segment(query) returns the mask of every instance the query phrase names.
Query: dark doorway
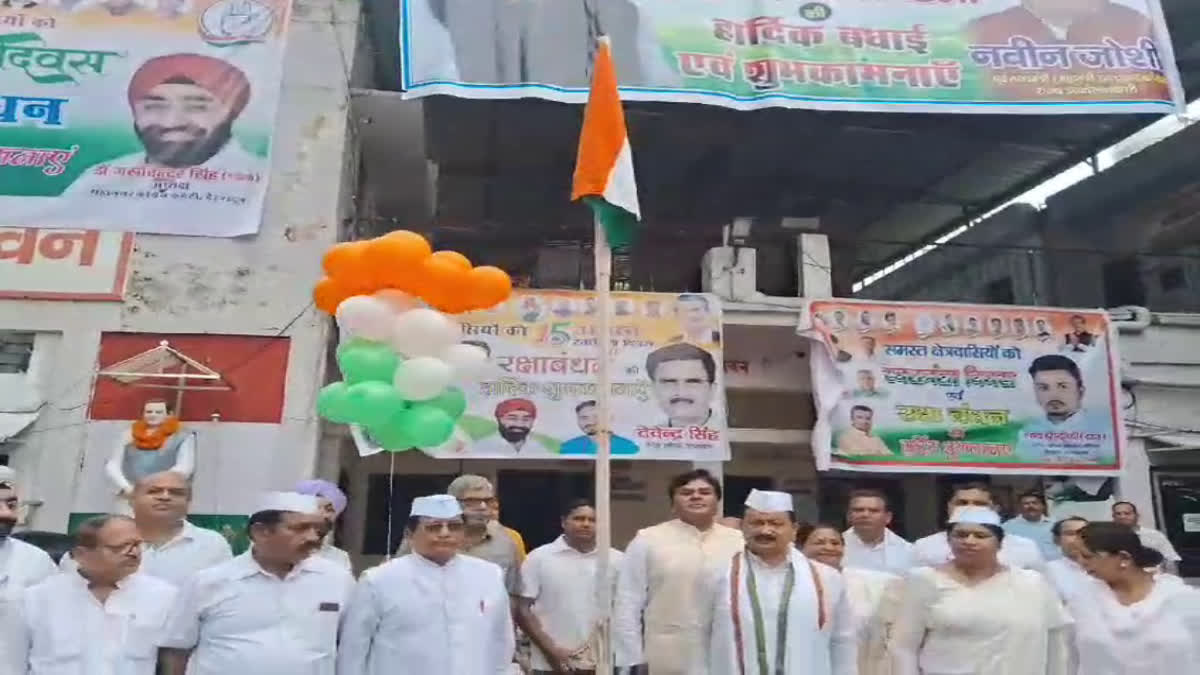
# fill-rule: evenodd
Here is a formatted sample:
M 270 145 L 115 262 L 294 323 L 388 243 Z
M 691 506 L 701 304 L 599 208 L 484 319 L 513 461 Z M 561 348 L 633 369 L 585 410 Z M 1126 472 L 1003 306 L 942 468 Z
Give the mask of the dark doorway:
M 591 473 L 582 473 L 550 471 L 502 470 L 497 473 L 497 495 L 500 501 L 500 521 L 505 525 L 518 531 L 524 539 L 529 550 L 553 541 L 561 534 L 560 511 L 572 500 L 582 498 L 592 498 L 594 490 L 594 479 Z
M 374 474 L 369 477 L 367 497 L 367 510 L 362 555 L 385 555 L 396 550 L 402 540 L 404 527 L 414 499 L 421 496 L 444 493 L 456 474 L 422 474 L 404 475 Z M 389 502 L 390 500 L 391 541 L 388 543 L 389 519 Z
M 724 475 L 723 515 L 730 517 L 742 518 L 745 508 L 745 500 L 753 489 L 766 490 L 774 490 L 774 481 L 772 477 L 756 476 L 736 476 Z
M 1164 472 L 1155 474 L 1164 533 L 1182 558 L 1179 568 L 1179 575 L 1186 578 L 1200 577 L 1200 472 Z

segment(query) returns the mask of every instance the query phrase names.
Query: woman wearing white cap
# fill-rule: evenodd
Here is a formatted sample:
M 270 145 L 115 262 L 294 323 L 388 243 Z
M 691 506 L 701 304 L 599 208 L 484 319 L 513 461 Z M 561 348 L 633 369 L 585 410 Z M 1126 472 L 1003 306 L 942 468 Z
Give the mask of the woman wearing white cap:
M 962 507 L 952 515 L 947 531 L 952 554 L 951 562 L 937 567 L 915 569 L 907 579 L 891 640 L 893 675 L 1066 675 L 1070 668 L 1069 619 L 1055 592 L 1039 572 L 1004 566 L 997 560 L 1004 534 L 998 514 L 986 507 Z
M 902 580 L 896 575 L 869 569 L 843 567 L 845 541 L 839 528 L 828 524 L 804 524 L 799 527 L 796 542 L 806 557 L 830 566 L 840 571 L 845 585 L 848 606 L 858 644 L 858 675 L 887 675 L 892 672 L 885 641 L 899 600 Z
M 1143 544 L 1133 529 L 1117 523 L 1100 522 L 1087 524 L 1080 532 L 1079 550 L 1081 563 L 1094 578 L 1086 592 L 1072 595 L 1069 608 L 1077 623 L 1076 636 L 1080 675 L 1171 675 L 1182 672 L 1195 672 L 1200 663 L 1200 590 L 1189 587 L 1172 575 L 1156 575 L 1154 570 L 1163 560 L 1162 553 Z

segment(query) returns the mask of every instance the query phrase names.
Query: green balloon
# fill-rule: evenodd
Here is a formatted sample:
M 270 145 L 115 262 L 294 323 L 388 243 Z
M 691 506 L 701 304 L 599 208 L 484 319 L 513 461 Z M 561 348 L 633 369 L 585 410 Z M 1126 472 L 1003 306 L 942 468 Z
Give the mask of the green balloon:
M 375 381 L 367 381 L 351 385 L 347 390 L 348 405 L 353 416 L 352 421 L 367 427 L 380 426 L 404 410 L 407 405 L 391 383 Z
M 414 404 L 407 410 L 402 415 L 407 425 L 407 432 L 417 447 L 435 447 L 444 443 L 452 437 L 455 426 L 455 420 L 445 410 L 427 403 Z
M 415 444 L 408 434 L 409 428 L 405 422 L 407 410 L 404 410 L 378 425 L 372 426 L 367 429 L 368 434 L 376 443 L 389 452 L 402 452 L 414 448 Z
M 337 360 L 344 379 L 350 385 L 372 381 L 391 383 L 396 369 L 399 363 L 399 358 L 389 345 L 382 343 L 356 339 L 340 346 L 337 351 Z
M 353 412 L 349 403 L 348 385 L 344 382 L 335 382 L 322 387 L 317 400 L 317 411 L 320 416 L 332 422 L 341 424 L 350 423 L 353 419 Z
M 446 413 L 452 420 L 456 421 L 462 416 L 466 409 L 467 403 L 465 395 L 461 389 L 457 387 L 448 387 L 444 392 L 435 398 L 423 403 L 440 409 Z

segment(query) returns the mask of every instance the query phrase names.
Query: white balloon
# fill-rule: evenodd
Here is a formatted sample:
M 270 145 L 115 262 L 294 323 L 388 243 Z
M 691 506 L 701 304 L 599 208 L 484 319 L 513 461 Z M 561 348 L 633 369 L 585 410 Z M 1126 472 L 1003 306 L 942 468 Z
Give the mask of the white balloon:
M 396 315 L 418 307 L 422 306 L 421 301 L 405 292 L 397 289 L 382 289 L 374 293 L 373 297 L 389 306 Z
M 488 363 L 488 354 L 483 348 L 470 344 L 460 343 L 451 346 L 440 354 L 440 358 L 454 369 L 454 377 L 456 381 L 473 380 L 479 377 L 486 370 Z
M 348 298 L 339 305 L 336 316 L 338 324 L 342 331 L 350 336 L 372 340 L 383 341 L 389 340 L 393 333 L 394 312 L 385 303 L 370 296 L 360 295 Z
M 398 392 L 403 398 L 413 401 L 422 401 L 434 398 L 443 392 L 450 383 L 453 376 L 453 369 L 441 359 L 428 356 L 423 356 L 410 359 L 401 363 L 395 372 L 394 384 Z
M 397 352 L 409 357 L 434 356 L 442 353 L 449 347 L 457 343 L 461 337 L 461 329 L 456 321 L 433 309 L 415 308 L 401 314 L 392 321 L 391 344 Z

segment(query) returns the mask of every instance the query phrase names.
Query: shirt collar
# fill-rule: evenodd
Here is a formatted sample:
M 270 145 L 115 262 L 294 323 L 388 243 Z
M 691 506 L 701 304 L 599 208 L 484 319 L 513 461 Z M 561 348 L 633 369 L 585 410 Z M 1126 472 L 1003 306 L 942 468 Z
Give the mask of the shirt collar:
M 565 536 L 561 535 L 547 546 L 550 553 L 573 553 L 582 556 L 589 556 L 593 555 L 598 551 L 598 547 L 593 548 L 593 550 L 585 553 L 571 547 L 566 541 Z
M 172 537 L 158 546 L 147 546 L 156 550 L 163 550 L 184 542 L 190 542 L 196 538 L 196 526 L 184 519 L 182 528 Z
M 275 575 L 265 570 L 253 556 L 252 547 L 234 559 L 235 564 L 234 579 L 243 579 L 260 574 L 273 579 L 280 579 Z M 300 574 L 312 571 L 312 563 L 315 553 L 314 553 L 293 567 L 284 580 L 288 580 Z

